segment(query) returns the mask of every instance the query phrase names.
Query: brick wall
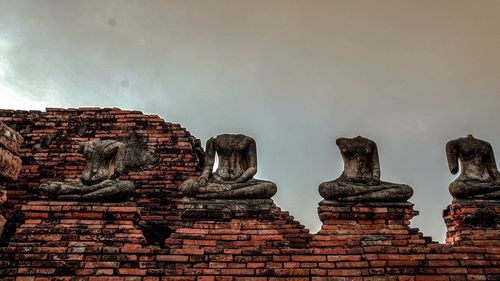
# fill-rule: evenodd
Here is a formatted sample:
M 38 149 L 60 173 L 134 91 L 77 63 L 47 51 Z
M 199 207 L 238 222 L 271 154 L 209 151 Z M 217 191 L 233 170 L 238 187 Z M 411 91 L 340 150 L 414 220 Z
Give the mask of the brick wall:
M 84 168 L 84 157 L 77 152 L 78 143 L 96 139 L 119 139 L 135 149 L 131 153 L 146 155 L 145 159 L 129 163 L 126 174 L 120 179 L 133 181 L 137 190 L 135 198 L 144 220 L 164 221 L 175 228 L 179 221 L 177 206 L 180 197 L 177 187 L 182 181 L 199 174 L 201 145 L 199 141 L 180 125 L 167 122 L 155 115 L 145 115 L 140 112 L 116 109 L 82 108 L 78 109 L 49 109 L 45 112 L 37 111 L 22 111 L 0 110 L 0 119 L 20 133 L 24 139 L 21 149 L 23 168 L 17 181 L 5 183 L 8 199 L 5 207 L 8 219 L 12 220 L 16 218 L 16 211 L 21 209 L 22 205 L 39 197 L 36 190 L 40 183 L 48 181 L 76 181 Z
M 231 202 L 231 206 L 214 211 L 220 217 L 202 211 L 213 203 L 196 204 L 179 196 L 177 187 L 185 179 L 199 174 L 199 142 L 180 126 L 168 123 L 155 116 L 142 115 L 138 112 L 113 109 L 81 109 L 67 110 L 53 109 L 46 112 L 0 111 L 0 119 L 21 132 L 25 140 L 21 153 L 24 164 L 20 180 L 6 184 L 9 196 L 7 213 L 13 214 L 18 209 L 25 218 L 7 246 L 0 248 L 0 275 L 2 280 L 112 280 L 251 281 L 407 280 L 500 280 L 500 245 L 499 228 L 500 206 L 499 202 L 453 202 L 443 213 L 448 230 L 447 244 L 439 244 L 410 226 L 410 221 L 417 213 L 411 204 L 380 205 L 321 202 L 317 211 L 324 225 L 318 234 L 311 234 L 287 212 L 270 202 Z M 124 205 L 50 202 L 40 198 L 33 190 L 43 181 L 76 179 L 83 167 L 83 158 L 75 153 L 76 143 L 96 138 L 122 139 L 135 145 L 139 150 L 145 147 L 142 135 L 147 137 L 146 145 L 155 162 L 134 164 L 123 178 L 133 181 L 138 188 L 136 201 Z M 167 221 L 175 232 L 165 240 L 166 247 L 146 242 L 135 224 L 137 220 Z M 245 209 L 245 204 L 256 205 Z

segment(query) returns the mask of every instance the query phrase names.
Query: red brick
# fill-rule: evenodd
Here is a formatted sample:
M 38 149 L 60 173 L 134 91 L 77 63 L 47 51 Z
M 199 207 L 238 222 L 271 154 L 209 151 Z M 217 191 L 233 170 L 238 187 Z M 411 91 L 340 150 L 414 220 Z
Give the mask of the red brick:
M 178 262 L 186 262 L 189 260 L 189 256 L 181 255 L 159 255 L 155 257 L 157 261 Z
M 146 274 L 146 270 L 142 269 L 125 268 L 121 268 L 117 270 L 120 275 L 144 275 Z

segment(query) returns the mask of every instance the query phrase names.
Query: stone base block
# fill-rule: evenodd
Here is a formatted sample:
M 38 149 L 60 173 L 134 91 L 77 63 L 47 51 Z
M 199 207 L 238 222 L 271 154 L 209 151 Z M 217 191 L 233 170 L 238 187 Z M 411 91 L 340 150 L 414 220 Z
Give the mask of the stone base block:
M 453 200 L 452 204 L 447 207 L 443 212 L 443 217 L 447 227 L 446 243 L 451 244 L 473 246 L 491 246 L 500 247 L 500 202 L 492 200 Z
M 320 219 L 323 223 L 321 230 L 314 237 L 310 244 L 315 247 L 366 246 L 396 246 L 419 245 L 430 243 L 431 239 L 422 235 L 418 229 L 412 229 L 409 227 L 411 218 L 419 213 L 413 209 L 413 204 L 408 202 L 402 203 L 350 203 L 324 200 L 319 203 L 318 211 Z
M 238 249 L 238 251 L 252 251 L 272 248 L 277 249 L 288 246 L 305 247 L 311 237 L 308 230 L 291 216 L 277 207 L 271 199 L 249 200 L 202 200 L 190 198 L 184 198 L 181 206 L 183 223 L 182 227 L 178 228 L 165 243 L 175 249 L 190 249 L 194 247 L 205 253 L 220 252 L 226 249 Z
M 272 199 L 242 200 L 203 200 L 192 198 L 185 198 L 181 207 L 183 210 L 181 216 L 183 220 L 194 220 L 198 221 L 203 220 L 229 220 L 239 218 L 273 219 L 272 209 L 274 204 Z

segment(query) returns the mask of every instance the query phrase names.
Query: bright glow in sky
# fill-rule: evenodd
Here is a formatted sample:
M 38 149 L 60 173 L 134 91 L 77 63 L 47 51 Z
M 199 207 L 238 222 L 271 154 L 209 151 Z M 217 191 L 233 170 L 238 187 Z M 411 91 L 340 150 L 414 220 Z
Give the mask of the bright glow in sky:
M 2 101 L 1 105 L 2 109 L 12 109 L 35 110 L 43 110 L 50 105 L 44 102 L 37 101 L 32 98 L 17 93 L 12 89 L 0 84 L 0 100 Z

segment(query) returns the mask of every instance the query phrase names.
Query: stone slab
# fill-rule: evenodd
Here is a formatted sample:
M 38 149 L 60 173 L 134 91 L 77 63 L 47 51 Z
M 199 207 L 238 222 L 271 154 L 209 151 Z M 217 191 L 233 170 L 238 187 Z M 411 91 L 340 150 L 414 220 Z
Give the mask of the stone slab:
M 235 218 L 250 218 L 273 219 L 272 209 L 274 205 L 273 200 L 269 199 L 256 199 L 250 200 L 244 199 L 240 200 L 234 199 L 222 200 L 224 199 L 203 200 L 192 198 L 185 198 L 183 201 L 183 210 L 181 216 L 183 220 L 229 220 Z

